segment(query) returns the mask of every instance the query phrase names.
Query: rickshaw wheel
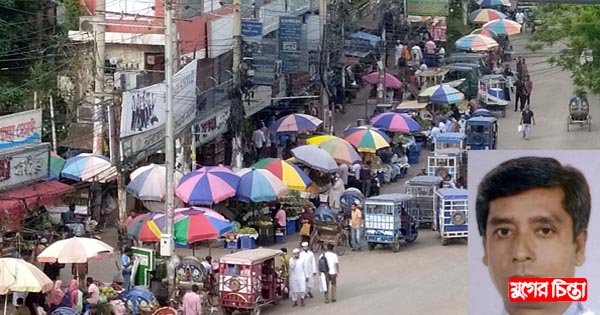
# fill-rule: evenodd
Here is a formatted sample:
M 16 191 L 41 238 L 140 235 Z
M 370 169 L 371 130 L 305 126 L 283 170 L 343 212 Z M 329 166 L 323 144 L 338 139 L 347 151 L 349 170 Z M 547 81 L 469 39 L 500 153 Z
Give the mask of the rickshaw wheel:
M 446 246 L 448 243 L 448 239 L 444 238 L 442 238 L 441 241 L 442 246 Z
M 400 251 L 400 243 L 401 242 L 397 241 L 393 244 L 392 251 L 395 253 Z
M 222 308 L 224 309 L 222 311 L 224 315 L 232 315 L 234 311 L 233 309 L 229 308 Z
M 376 246 L 376 244 L 374 243 L 368 243 L 368 249 L 370 250 L 374 250 Z
M 336 246 L 336 252 L 339 256 L 343 256 L 346 252 L 348 248 L 348 238 L 346 234 L 341 234 L 338 238 Z
M 250 311 L 250 315 L 260 315 L 261 313 L 261 308 L 256 308 Z

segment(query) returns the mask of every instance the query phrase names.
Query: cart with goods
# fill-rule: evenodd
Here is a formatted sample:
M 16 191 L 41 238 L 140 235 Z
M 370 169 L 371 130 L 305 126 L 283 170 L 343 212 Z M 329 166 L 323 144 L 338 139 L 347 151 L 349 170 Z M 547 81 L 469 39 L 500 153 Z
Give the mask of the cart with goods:
M 427 225 L 433 229 L 435 202 L 436 191 L 442 181 L 442 178 L 437 176 L 417 176 L 406 182 L 406 194 L 414 197 L 415 198 L 408 201 L 408 213 L 419 220 L 419 226 Z
M 237 236 L 239 248 L 243 250 L 254 249 L 256 248 L 256 239 L 257 241 L 259 235 L 257 230 L 251 227 L 243 227 L 238 231 Z
M 484 75 L 479 81 L 478 103 L 482 107 L 491 111 L 498 111 L 502 113 L 502 117 L 506 117 L 506 109 L 508 102 L 506 101 L 504 93 L 509 85 L 509 81 L 502 75 Z
M 590 114 L 590 110 L 588 99 L 585 97 L 572 97 L 569 103 L 569 114 L 567 118 L 567 132 L 571 131 L 569 130 L 571 125 L 579 125 L 580 127 L 587 126 L 589 131 L 591 131 L 592 118 Z
M 327 207 L 321 206 L 315 210 L 313 219 L 314 229 L 310 238 L 310 246 L 312 251 L 316 253 L 328 244 L 332 244 L 336 253 L 341 256 L 344 255 L 350 246 L 350 239 L 349 224 L 342 214 L 340 216 Z
M 218 300 L 223 314 L 230 315 L 237 311 L 248 313 L 252 315 L 259 315 L 263 307 L 270 304 L 277 304 L 282 298 L 284 290 L 283 282 L 276 268 L 282 255 L 282 251 L 263 248 L 238 252 L 221 257 L 219 261 L 219 270 L 221 271 L 219 275 Z
M 462 189 L 443 188 L 436 191 L 437 200 L 436 213 L 436 219 L 434 222 L 434 227 L 439 233 L 442 245 L 446 245 L 450 239 L 462 238 L 466 240 L 468 235 L 468 195 L 466 190 Z
M 373 250 L 378 245 L 391 246 L 394 252 L 400 251 L 400 241 L 403 240 L 409 243 L 414 242 L 418 236 L 418 230 L 419 224 L 417 219 L 411 216 L 407 210 L 408 202 L 414 198 L 413 196 L 397 193 L 367 198 L 365 201 L 364 218 L 365 238 L 367 242 L 369 250 Z

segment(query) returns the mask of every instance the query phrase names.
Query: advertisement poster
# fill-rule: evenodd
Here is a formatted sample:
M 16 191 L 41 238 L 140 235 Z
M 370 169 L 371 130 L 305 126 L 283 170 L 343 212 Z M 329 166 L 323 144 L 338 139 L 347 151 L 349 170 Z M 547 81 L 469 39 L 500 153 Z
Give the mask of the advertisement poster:
M 42 109 L 35 110 L 25 111 L 0 117 L 0 151 L 11 149 L 21 146 L 34 143 L 41 143 L 42 113 Z
M 280 30 L 279 39 L 280 57 L 282 61 L 282 72 L 286 74 L 293 74 L 302 72 L 301 69 L 301 50 L 302 28 L 302 17 L 296 17 L 282 16 L 280 19 Z

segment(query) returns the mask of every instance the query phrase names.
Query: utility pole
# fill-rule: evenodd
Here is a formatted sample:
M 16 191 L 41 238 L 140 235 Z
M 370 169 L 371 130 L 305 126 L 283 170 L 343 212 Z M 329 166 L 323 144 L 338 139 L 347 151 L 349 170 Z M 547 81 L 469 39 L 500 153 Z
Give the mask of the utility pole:
M 102 155 L 103 153 L 104 110 L 103 106 L 104 94 L 104 77 L 105 55 L 105 0 L 96 0 L 96 23 L 93 24 L 95 39 L 95 61 L 94 90 L 95 94 L 94 109 L 93 151 L 92 153 Z
M 174 1 L 170 0 L 165 0 L 165 67 L 166 89 L 166 114 L 165 153 L 166 175 L 166 227 L 164 232 L 161 236 L 161 245 L 160 252 L 161 256 L 171 256 L 173 253 L 173 235 L 174 197 L 175 146 L 173 108 L 173 66 L 174 62 L 173 39 L 173 9 Z
M 241 11 L 241 0 L 233 0 L 233 17 L 234 21 L 233 28 L 233 62 L 232 66 L 233 80 L 233 106 L 243 108 L 241 97 L 241 82 L 240 69 L 242 54 L 241 34 L 242 30 L 241 24 L 242 20 Z M 232 149 L 233 156 L 232 163 L 235 168 L 240 169 L 242 166 L 243 160 L 243 156 L 241 140 L 242 136 L 240 129 L 234 131 L 234 137 L 232 142 L 233 150 Z M 231 112 L 231 115 L 236 115 L 243 114 L 244 111 L 238 112 L 237 110 Z M 237 116 L 233 119 L 237 121 Z
M 49 106 L 51 121 L 52 142 L 52 147 L 54 151 L 54 152 L 58 152 L 57 139 L 56 133 L 55 114 L 54 108 L 52 91 L 50 89 L 49 94 Z
M 385 94 L 386 88 L 385 90 L 386 67 L 386 59 L 387 55 L 386 46 L 386 31 L 384 26 L 382 31 L 381 46 L 381 52 L 380 61 L 378 62 L 379 72 L 379 80 L 377 90 L 377 96 L 378 104 L 385 104 Z
M 463 23 L 464 25 L 468 25 L 468 17 L 469 11 L 468 13 L 469 7 L 469 2 L 471 2 L 467 0 L 463 0 L 462 3 L 463 19 Z
M 321 85 L 320 89 L 322 112 L 322 118 L 325 127 L 329 127 L 329 97 L 327 89 L 327 84 L 328 78 L 327 73 L 329 65 L 329 56 L 326 27 L 327 29 L 327 0 L 320 0 L 320 7 L 319 11 L 320 19 L 320 37 L 321 41 L 320 54 L 320 73 L 319 71 Z
M 114 89 L 113 92 L 111 104 L 107 105 L 109 129 L 110 151 L 110 160 L 112 165 L 116 167 L 117 171 L 117 189 L 118 211 L 118 230 L 121 235 L 126 235 L 126 228 L 125 224 L 127 219 L 125 181 L 125 177 L 123 163 L 123 157 L 120 148 L 120 139 L 119 141 L 120 132 L 119 128 L 120 124 L 120 118 L 122 99 L 122 91 Z

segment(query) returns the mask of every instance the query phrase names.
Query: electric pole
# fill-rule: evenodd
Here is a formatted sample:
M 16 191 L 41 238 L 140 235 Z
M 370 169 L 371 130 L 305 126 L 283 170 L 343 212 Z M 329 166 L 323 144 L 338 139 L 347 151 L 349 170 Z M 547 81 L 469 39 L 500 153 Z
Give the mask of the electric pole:
M 241 34 L 242 30 L 241 24 L 242 20 L 241 9 L 241 0 L 233 0 L 233 62 L 232 66 L 233 80 L 233 109 L 230 114 L 234 122 L 243 121 L 244 117 L 234 117 L 238 115 L 244 115 L 243 105 L 241 98 L 241 82 L 240 69 L 242 54 Z M 232 143 L 233 148 L 232 153 L 233 154 L 232 161 L 233 166 L 238 169 L 242 168 L 243 158 L 242 146 L 241 142 L 242 134 L 241 126 L 235 126 L 237 127 L 234 131 L 234 137 Z
M 387 55 L 386 46 L 386 31 L 384 26 L 382 31 L 381 42 L 381 52 L 380 61 L 378 62 L 379 72 L 379 80 L 377 90 L 377 98 L 378 104 L 385 104 L 385 95 L 386 87 L 385 89 L 386 69 L 386 59 Z
M 56 130 L 55 115 L 53 97 L 51 89 L 49 92 L 49 106 L 51 121 L 52 142 L 52 146 L 53 150 L 57 153 L 58 152 L 57 139 Z
M 173 67 L 174 63 L 173 40 L 173 10 L 174 0 L 165 0 L 165 64 L 166 96 L 165 152 L 166 184 L 166 227 L 164 232 L 161 236 L 161 248 L 160 250 L 161 256 L 171 256 L 173 253 L 173 240 L 174 192 L 175 150 L 173 107 Z
M 103 107 L 104 93 L 104 77 L 105 55 L 105 0 L 96 0 L 96 23 L 93 24 L 95 39 L 95 58 L 94 93 L 94 112 L 93 149 L 93 153 L 101 155 L 103 154 L 104 109 Z
M 328 0 L 320 0 L 320 9 L 319 9 L 321 45 L 320 50 L 320 73 L 319 71 L 321 85 L 320 90 L 322 113 L 322 119 L 326 128 L 331 129 L 329 125 L 329 98 L 327 84 L 328 77 L 327 75 L 329 64 L 329 54 L 327 38 L 327 5 Z

